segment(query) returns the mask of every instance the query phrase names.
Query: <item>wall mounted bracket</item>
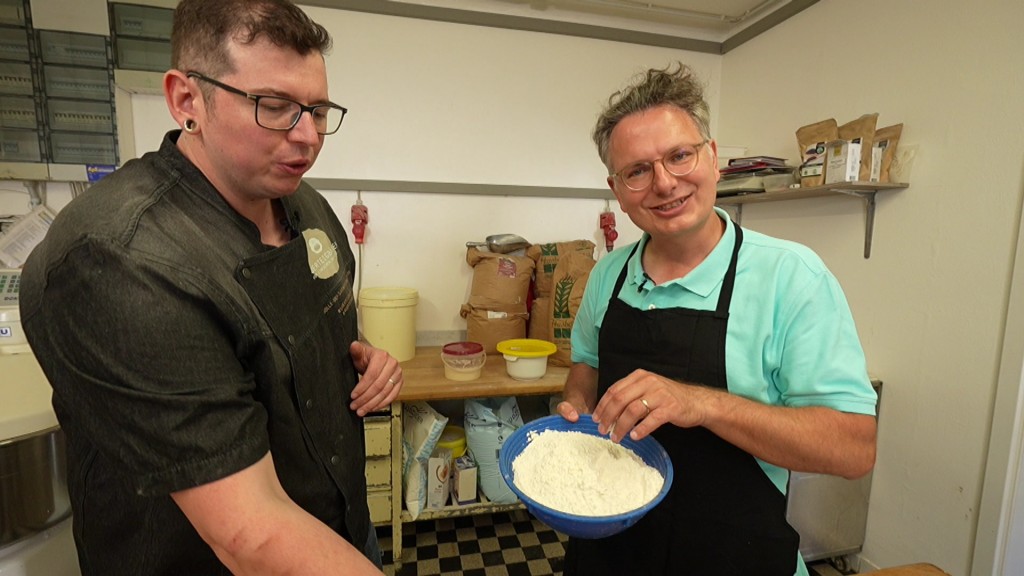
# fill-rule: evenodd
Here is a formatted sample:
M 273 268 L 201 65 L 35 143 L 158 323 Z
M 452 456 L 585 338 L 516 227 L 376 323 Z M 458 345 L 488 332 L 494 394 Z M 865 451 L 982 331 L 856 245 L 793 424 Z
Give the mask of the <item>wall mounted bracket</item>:
M 718 206 L 733 206 L 735 219 L 738 224 L 742 222 L 742 211 L 745 204 L 821 197 L 839 194 L 858 197 L 864 199 L 865 203 L 866 215 L 864 245 L 864 259 L 870 258 L 876 202 L 875 196 L 879 191 L 903 189 L 909 187 L 908 183 L 842 182 L 804 188 L 791 188 L 723 197 L 717 200 Z

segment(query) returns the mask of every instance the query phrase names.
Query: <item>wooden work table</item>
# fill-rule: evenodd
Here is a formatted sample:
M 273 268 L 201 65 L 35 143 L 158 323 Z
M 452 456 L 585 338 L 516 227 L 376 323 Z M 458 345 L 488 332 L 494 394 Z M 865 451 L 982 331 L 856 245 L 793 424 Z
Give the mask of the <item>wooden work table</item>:
M 394 564 L 400 568 L 402 561 L 402 523 L 413 521 L 407 510 L 403 510 L 402 485 L 402 406 L 404 402 L 451 400 L 492 397 L 556 394 L 562 391 L 569 371 L 567 367 L 548 366 L 544 376 L 536 380 L 518 381 L 507 375 L 503 355 L 496 352 L 489 355 L 478 379 L 470 381 L 456 381 L 445 378 L 440 347 L 417 347 L 415 357 L 401 363 L 404 382 L 397 400 L 393 402 L 388 414 L 368 418 L 367 429 L 367 461 L 376 464 L 387 462 L 391 485 L 379 484 L 370 488 L 371 517 L 377 525 L 391 523 L 392 533 L 392 552 Z M 440 509 L 427 509 L 420 512 L 417 521 L 522 509 L 521 503 L 497 504 L 487 501 L 481 492 L 480 502 L 464 505 L 450 505 Z M 380 432 L 386 433 L 379 442 L 370 439 Z

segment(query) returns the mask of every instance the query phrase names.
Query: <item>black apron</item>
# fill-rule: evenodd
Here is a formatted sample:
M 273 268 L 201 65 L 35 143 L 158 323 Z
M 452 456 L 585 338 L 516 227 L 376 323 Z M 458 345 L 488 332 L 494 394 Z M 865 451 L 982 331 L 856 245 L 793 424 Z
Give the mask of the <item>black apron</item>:
M 754 457 L 702 427 L 684 429 L 666 423 L 652 434 L 669 453 L 674 467 L 674 482 L 665 499 L 632 527 L 619 534 L 599 540 L 569 539 L 566 555 L 565 576 L 597 575 L 794 576 L 800 537 L 786 521 L 786 499 L 760 467 Z M 613 384 L 639 367 L 679 381 L 727 389 L 725 353 L 728 317 L 742 233 L 736 225 L 736 241 L 715 312 L 678 308 L 638 310 L 617 298 L 627 275 L 628 263 L 637 250 L 634 246 L 615 284 L 599 335 L 599 357 L 598 398 Z
M 365 482 L 365 456 L 362 421 L 347 405 L 358 377 L 349 353 L 349 343 L 357 339 L 356 310 L 351 284 L 354 259 L 350 250 L 317 228 L 307 228 L 285 245 L 246 259 L 235 272 L 238 280 L 255 303 L 288 357 L 281 362 L 279 381 L 291 382 L 291 389 L 258 392 L 289 395 L 295 409 L 268 414 L 272 454 L 283 488 L 295 502 L 361 549 L 367 541 L 370 527 Z M 280 438 L 303 439 L 285 444 Z M 344 233 L 327 227 L 334 235 Z

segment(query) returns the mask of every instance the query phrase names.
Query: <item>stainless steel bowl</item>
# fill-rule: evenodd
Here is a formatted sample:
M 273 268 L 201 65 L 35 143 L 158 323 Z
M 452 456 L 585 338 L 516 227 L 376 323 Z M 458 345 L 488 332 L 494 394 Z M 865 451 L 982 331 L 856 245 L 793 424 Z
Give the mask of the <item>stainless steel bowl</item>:
M 35 535 L 57 524 L 72 515 L 66 481 L 66 463 L 65 440 L 63 432 L 58 427 L 28 436 L 0 441 L 0 548 Z

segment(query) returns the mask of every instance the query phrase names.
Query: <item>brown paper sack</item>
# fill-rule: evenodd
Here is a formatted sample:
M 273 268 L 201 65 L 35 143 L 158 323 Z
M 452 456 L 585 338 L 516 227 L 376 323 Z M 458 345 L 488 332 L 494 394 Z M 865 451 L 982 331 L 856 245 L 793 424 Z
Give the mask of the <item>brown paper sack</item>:
M 475 309 L 504 310 L 526 313 L 526 300 L 535 265 L 534 259 L 523 256 L 515 256 L 485 252 L 472 247 L 467 250 L 467 263 L 474 268 L 469 303 Z
M 549 341 L 555 343 L 558 349 L 548 360 L 550 366 L 571 366 L 571 333 L 576 314 L 581 304 L 585 287 L 591 271 L 595 263 L 592 257 L 582 252 L 570 252 L 560 258 L 554 273 L 550 308 L 552 317 Z
M 531 245 L 527 250 L 527 255 L 536 262 L 535 285 L 535 294 L 537 298 L 550 296 L 553 283 L 552 278 L 560 256 L 576 251 L 583 252 L 593 259 L 595 244 L 591 241 L 582 239 L 573 241 Z
M 838 138 L 838 127 L 835 119 L 831 118 L 801 127 L 796 132 L 799 150 L 799 158 L 801 158 L 801 168 L 811 160 L 820 155 L 822 169 L 820 174 L 812 176 L 804 176 L 800 178 L 801 187 L 810 187 L 823 185 L 825 176 L 824 170 L 825 152 L 825 145 Z
M 883 183 L 887 183 L 891 182 L 891 172 L 903 126 L 901 122 L 900 124 L 879 128 L 875 133 L 873 146 L 880 145 L 884 146 L 881 158 L 881 164 L 878 171 L 879 175 L 879 182 Z
M 529 338 L 533 339 L 548 340 L 551 333 L 551 299 L 547 297 L 534 299 L 531 310 L 530 310 L 527 333 Z
M 527 315 L 525 311 L 519 312 L 481 309 L 475 308 L 468 304 L 461 306 L 460 315 L 467 321 L 467 340 L 481 344 L 487 354 L 497 354 L 496 346 L 499 341 L 510 339 L 517 339 L 526 337 L 526 331 Z
M 858 177 L 858 181 L 866 182 L 870 180 L 871 162 L 871 152 L 877 121 L 878 113 L 864 114 L 857 119 L 846 123 L 838 127 L 838 133 L 839 139 L 850 141 L 860 137 L 861 143 L 861 151 Z

